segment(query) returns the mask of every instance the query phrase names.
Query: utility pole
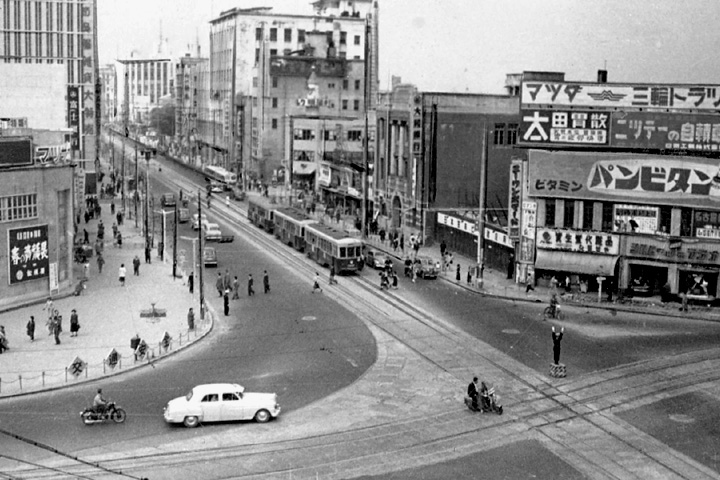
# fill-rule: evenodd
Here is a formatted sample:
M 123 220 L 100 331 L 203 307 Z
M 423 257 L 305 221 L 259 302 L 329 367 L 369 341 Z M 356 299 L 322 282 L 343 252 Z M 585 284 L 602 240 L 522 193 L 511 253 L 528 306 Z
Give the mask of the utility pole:
M 369 106 L 370 70 L 368 64 L 369 42 L 369 37 L 372 33 L 368 19 L 366 17 L 365 30 L 364 55 L 364 86 L 363 93 L 364 115 L 363 156 L 362 191 L 362 204 L 361 213 L 362 217 L 361 224 L 361 238 L 366 240 L 368 209 L 368 205 L 369 201 L 368 196 L 368 176 L 369 162 L 368 158 L 369 154 Z
M 203 236 L 202 234 L 203 228 L 198 228 L 198 253 L 199 263 L 198 267 L 199 285 L 200 316 L 201 321 L 205 319 L 204 290 L 204 269 L 203 246 Z M 200 226 L 202 227 L 202 205 L 201 190 L 198 188 L 198 221 L 200 222 Z
M 150 168 L 149 166 L 150 160 L 149 156 L 150 152 L 145 150 L 146 164 L 145 193 L 145 214 L 144 218 L 145 242 L 145 249 L 152 249 L 149 231 L 149 172 Z
M 174 210 L 174 217 L 173 240 L 173 280 L 175 280 L 177 273 L 177 252 L 178 230 L 178 210 L 179 206 L 177 201 Z
M 477 243 L 478 247 L 477 254 L 477 270 L 476 275 L 478 288 L 482 288 L 484 281 L 484 234 L 485 224 L 486 194 L 487 158 L 487 139 L 488 141 L 487 121 L 483 121 L 483 125 L 480 177 L 479 206 L 477 228 Z
M 139 183 L 138 172 L 138 168 L 137 143 L 135 143 L 135 172 L 134 179 L 135 183 L 134 196 L 134 206 L 135 224 L 135 228 L 138 228 L 138 202 L 139 198 L 138 189 Z
M 232 57 L 231 91 L 229 119 L 230 147 L 230 162 L 235 164 L 236 174 L 241 175 L 241 165 L 235 160 L 236 152 L 236 111 L 235 103 L 236 89 L 236 72 L 237 50 L 237 15 L 235 15 L 234 20 L 233 36 Z

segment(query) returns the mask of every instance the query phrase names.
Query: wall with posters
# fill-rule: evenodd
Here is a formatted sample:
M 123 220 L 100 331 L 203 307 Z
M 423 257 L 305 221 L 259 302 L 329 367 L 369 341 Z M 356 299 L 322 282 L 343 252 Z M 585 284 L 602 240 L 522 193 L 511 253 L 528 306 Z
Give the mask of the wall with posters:
M 4 264 L 0 271 L 0 308 L 6 307 L 44 298 L 49 294 L 51 282 L 57 284 L 61 290 L 72 288 L 73 282 L 72 272 L 73 220 L 73 165 L 47 165 L 42 167 L 19 168 L 3 172 L 0 176 L 0 251 L 4 252 Z M 51 270 L 57 272 L 57 278 L 50 279 Z

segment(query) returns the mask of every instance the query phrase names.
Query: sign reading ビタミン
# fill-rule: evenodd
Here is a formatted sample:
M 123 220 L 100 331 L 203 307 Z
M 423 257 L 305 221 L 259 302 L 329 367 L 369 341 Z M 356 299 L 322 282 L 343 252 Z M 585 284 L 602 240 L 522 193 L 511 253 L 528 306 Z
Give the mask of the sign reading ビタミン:
M 48 277 L 49 273 L 48 238 L 48 226 L 44 225 L 34 226 L 8 230 L 9 262 L 9 284 L 14 284 Z

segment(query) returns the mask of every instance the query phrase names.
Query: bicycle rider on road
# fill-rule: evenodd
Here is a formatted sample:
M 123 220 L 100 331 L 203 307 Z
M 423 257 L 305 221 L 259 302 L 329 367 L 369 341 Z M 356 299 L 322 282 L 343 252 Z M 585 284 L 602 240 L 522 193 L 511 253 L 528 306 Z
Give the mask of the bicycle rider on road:
M 553 293 L 551 294 L 550 303 L 550 312 L 552 317 L 555 318 L 557 315 L 557 308 L 558 304 L 557 293 Z

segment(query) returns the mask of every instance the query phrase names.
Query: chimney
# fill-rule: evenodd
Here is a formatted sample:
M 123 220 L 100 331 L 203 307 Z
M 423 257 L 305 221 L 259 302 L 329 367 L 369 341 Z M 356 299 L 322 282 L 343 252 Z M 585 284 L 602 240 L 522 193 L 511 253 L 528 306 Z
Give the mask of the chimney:
M 597 82 L 603 84 L 607 83 L 608 76 L 608 72 L 604 69 L 600 69 L 597 73 Z

